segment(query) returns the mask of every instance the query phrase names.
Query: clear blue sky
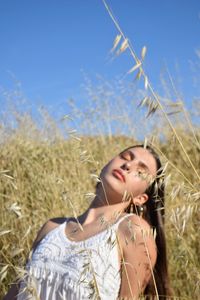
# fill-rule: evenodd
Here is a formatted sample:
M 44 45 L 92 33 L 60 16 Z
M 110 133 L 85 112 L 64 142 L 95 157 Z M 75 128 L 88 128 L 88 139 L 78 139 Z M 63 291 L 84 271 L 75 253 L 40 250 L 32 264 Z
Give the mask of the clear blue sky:
M 71 97 L 81 101 L 81 85 L 84 81 L 82 69 L 92 79 L 98 74 L 109 80 L 122 76 L 133 66 L 132 58 L 126 54 L 112 61 L 108 61 L 108 54 L 117 32 L 101 0 L 0 0 L 0 87 L 7 89 L 14 88 L 13 75 L 21 83 L 25 96 L 34 104 L 56 107 L 67 99 Z M 199 96 L 200 88 L 194 86 L 190 62 L 195 63 L 199 61 L 195 51 L 200 49 L 200 0 L 170 0 L 166 1 L 154 0 L 109 0 L 108 3 L 111 7 L 122 28 L 129 38 L 138 54 L 143 46 L 147 45 L 147 54 L 145 62 L 146 69 L 155 89 L 159 89 L 160 83 L 160 75 L 166 64 L 174 77 L 180 77 L 181 81 L 179 87 L 186 99 L 187 103 L 194 97 Z

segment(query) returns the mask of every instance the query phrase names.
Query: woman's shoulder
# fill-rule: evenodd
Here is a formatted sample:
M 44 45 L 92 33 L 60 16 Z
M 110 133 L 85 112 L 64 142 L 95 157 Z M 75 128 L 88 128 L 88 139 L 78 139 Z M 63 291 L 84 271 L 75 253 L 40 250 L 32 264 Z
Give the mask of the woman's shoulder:
M 124 214 L 123 215 L 122 220 L 119 225 L 119 231 L 123 233 L 127 233 L 125 232 L 129 231 L 130 227 L 132 228 L 139 233 L 139 232 L 150 231 L 151 231 L 151 227 L 148 222 L 141 217 L 133 213 L 132 214 L 126 213 Z
M 141 243 L 146 243 L 150 248 L 152 252 L 156 254 L 156 250 L 155 233 L 152 228 L 146 220 L 135 214 L 127 214 L 127 215 L 120 223 L 118 228 L 118 232 L 119 240 L 121 241 L 122 245 L 126 246 L 128 242 L 131 242 L 134 246 Z
M 43 238 L 51 231 L 66 221 L 67 218 L 65 217 L 55 217 L 57 218 L 53 218 L 46 221 L 39 230 L 37 234 L 36 239 L 34 240 L 32 248 L 34 249 Z
M 55 228 L 65 222 L 68 219 L 65 217 L 55 217 L 57 218 L 52 218 L 46 221 L 41 228 L 39 232 L 41 232 L 41 234 L 47 234 L 48 232 L 49 231 Z

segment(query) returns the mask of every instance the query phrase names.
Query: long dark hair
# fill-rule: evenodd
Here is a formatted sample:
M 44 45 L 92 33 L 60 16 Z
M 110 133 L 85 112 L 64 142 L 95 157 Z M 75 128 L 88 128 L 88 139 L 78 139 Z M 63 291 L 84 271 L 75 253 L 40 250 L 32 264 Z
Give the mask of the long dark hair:
M 144 291 L 145 299 L 155 299 L 157 292 L 160 300 L 165 300 L 169 297 L 173 295 L 170 287 L 168 269 L 167 262 L 167 258 L 166 241 L 164 229 L 165 213 L 165 188 L 163 170 L 161 162 L 159 157 L 152 147 L 148 145 L 146 146 L 142 145 L 135 145 L 127 148 L 123 151 L 133 148 L 138 148 L 138 147 L 147 149 L 151 153 L 154 158 L 156 162 L 157 170 L 157 175 L 154 181 L 150 185 L 145 192 L 148 196 L 148 200 L 145 204 L 143 217 L 156 231 L 157 258 L 155 266 L 153 271 L 156 285 L 156 289 L 153 279 L 153 276 L 147 285 Z M 130 207 L 125 211 L 130 213 Z

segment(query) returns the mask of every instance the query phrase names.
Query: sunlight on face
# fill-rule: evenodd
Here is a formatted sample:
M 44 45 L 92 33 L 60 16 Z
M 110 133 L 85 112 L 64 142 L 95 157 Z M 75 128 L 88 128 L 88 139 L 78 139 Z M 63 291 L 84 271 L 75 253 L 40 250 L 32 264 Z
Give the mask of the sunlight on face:
M 126 192 L 135 196 L 139 195 L 145 192 L 148 187 L 152 182 L 155 178 L 157 170 L 156 162 L 154 156 L 146 149 L 137 147 L 135 148 L 131 148 L 123 151 L 118 155 L 113 158 L 103 169 L 100 175 L 102 181 L 107 191 L 112 190 L 123 197 L 124 193 Z

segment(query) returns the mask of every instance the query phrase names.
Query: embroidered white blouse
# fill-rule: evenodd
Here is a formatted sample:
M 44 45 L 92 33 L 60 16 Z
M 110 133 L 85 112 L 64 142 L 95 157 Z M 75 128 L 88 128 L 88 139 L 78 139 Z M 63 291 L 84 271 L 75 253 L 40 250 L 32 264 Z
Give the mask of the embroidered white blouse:
M 120 265 L 118 257 L 118 246 L 116 236 L 116 232 L 120 222 L 131 214 L 128 214 L 119 219 L 118 221 L 103 231 L 83 241 L 72 241 L 68 239 L 65 233 L 65 229 L 68 219 L 63 223 L 48 233 L 41 241 L 35 250 L 32 254 L 30 259 L 26 266 L 27 273 L 24 279 L 21 283 L 20 290 L 17 300 L 82 300 L 91 299 L 112 300 L 116 300 L 118 296 L 121 282 Z

